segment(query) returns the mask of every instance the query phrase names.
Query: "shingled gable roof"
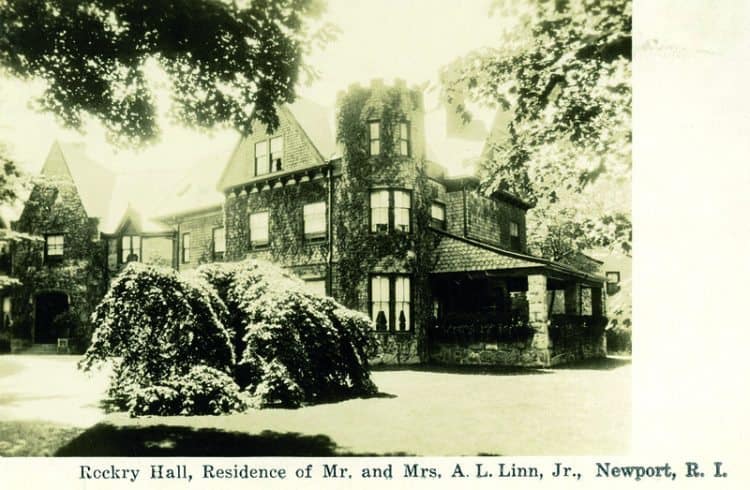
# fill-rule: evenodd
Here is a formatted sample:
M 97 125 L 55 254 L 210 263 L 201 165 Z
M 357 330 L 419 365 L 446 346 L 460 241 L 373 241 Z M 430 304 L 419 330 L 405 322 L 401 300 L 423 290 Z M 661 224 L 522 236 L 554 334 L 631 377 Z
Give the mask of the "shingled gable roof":
M 445 232 L 433 230 L 440 235 L 440 241 L 435 251 L 437 261 L 431 273 L 445 273 L 538 268 L 547 271 L 553 271 L 567 275 L 574 276 L 597 283 L 604 282 L 605 278 L 583 272 L 571 267 L 541 258 L 509 251 L 467 238 L 458 236 Z
M 87 155 L 82 144 L 72 143 L 62 143 L 56 140 L 51 148 L 41 172 L 44 175 L 61 178 L 70 178 L 75 185 L 85 210 L 89 217 L 105 218 L 109 210 L 110 200 L 115 184 L 116 177 L 114 173 L 93 160 Z
M 311 166 L 328 162 L 339 156 L 333 127 L 335 114 L 333 108 L 323 106 L 303 98 L 298 98 L 294 103 L 281 105 L 279 109 L 279 115 L 282 120 L 285 116 L 293 122 L 320 156 L 320 162 L 311 162 Z M 217 183 L 216 189 L 222 192 L 228 188 L 245 183 L 251 176 L 243 169 L 242 160 L 240 153 L 245 149 L 246 137 L 242 136 L 239 140 L 228 160 Z

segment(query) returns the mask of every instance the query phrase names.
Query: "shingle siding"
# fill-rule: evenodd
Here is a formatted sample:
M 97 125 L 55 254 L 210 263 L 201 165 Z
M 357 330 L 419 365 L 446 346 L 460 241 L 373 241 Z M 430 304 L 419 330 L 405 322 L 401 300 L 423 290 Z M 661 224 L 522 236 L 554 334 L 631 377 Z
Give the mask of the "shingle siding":
M 175 252 L 175 256 L 179 262 L 178 270 L 189 270 L 194 268 L 201 264 L 214 261 L 213 256 L 213 230 L 224 226 L 224 216 L 223 212 L 220 208 L 210 212 L 191 215 L 180 218 L 177 222 L 177 233 L 178 241 Z M 182 261 L 182 238 L 185 233 L 190 233 L 190 261 L 186 263 Z

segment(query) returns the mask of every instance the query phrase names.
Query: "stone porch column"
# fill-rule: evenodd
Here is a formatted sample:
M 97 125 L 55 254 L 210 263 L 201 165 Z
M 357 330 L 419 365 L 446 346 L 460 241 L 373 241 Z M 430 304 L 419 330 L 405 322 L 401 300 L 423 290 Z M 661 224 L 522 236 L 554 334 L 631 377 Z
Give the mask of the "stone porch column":
M 547 278 L 543 275 L 529 275 L 528 282 L 527 298 L 529 310 L 529 324 L 534 330 L 531 347 L 533 351 L 533 360 L 530 359 L 534 365 L 543 366 L 550 366 L 550 343 L 548 323 L 549 318 L 547 302 Z

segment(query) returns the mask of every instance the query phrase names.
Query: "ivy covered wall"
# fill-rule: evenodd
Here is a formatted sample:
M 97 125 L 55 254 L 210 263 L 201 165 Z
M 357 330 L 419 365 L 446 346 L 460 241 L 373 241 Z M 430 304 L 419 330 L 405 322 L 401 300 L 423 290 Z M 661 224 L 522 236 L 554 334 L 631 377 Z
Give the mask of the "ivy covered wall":
M 34 337 L 35 299 L 37 294 L 45 292 L 60 292 L 68 295 L 70 309 L 76 314 L 80 327 L 70 334 L 79 343 L 75 346 L 79 351 L 86 346 L 90 332 L 89 316 L 107 288 L 105 244 L 98 239 L 97 220 L 88 217 L 74 185 L 71 181 L 46 179 L 37 183 L 32 190 L 19 219 L 13 225 L 14 230 L 38 236 L 39 240 L 16 243 L 13 252 L 13 272 L 22 284 L 13 291 L 12 308 L 14 321 L 13 338 L 31 341 Z M 45 246 L 43 238 L 47 234 L 64 234 L 63 256 L 59 259 L 45 261 Z
M 437 238 L 430 231 L 430 206 L 438 190 L 428 182 L 424 146 L 423 102 L 420 91 L 407 89 L 403 84 L 389 87 L 374 82 L 370 87 L 353 86 L 338 97 L 337 138 L 343 149 L 343 161 L 334 214 L 336 236 L 334 258 L 337 264 L 334 281 L 334 294 L 344 305 L 369 312 L 369 278 L 372 273 L 402 273 L 411 276 L 413 332 L 381 335 L 381 351 L 373 356 L 389 362 L 416 362 L 426 358 L 426 332 L 431 316 L 431 298 L 428 274 L 434 263 L 433 253 Z M 369 197 L 373 188 L 401 189 L 411 191 L 412 206 L 411 229 L 407 232 L 391 229 L 386 233 L 371 233 L 369 223 L 370 216 Z M 375 120 L 380 122 L 380 150 L 378 155 L 370 155 L 368 122 Z M 410 129 L 410 155 L 404 156 L 398 151 L 399 127 L 402 122 L 408 122 Z

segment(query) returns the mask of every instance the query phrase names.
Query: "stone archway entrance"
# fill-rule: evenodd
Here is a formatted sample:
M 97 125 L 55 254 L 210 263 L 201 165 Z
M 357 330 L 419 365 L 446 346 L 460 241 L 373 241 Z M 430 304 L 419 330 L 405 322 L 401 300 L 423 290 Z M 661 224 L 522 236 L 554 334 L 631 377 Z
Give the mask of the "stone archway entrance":
M 44 292 L 37 295 L 35 299 L 35 318 L 34 343 L 45 344 L 57 343 L 58 334 L 53 321 L 56 316 L 69 310 L 69 303 L 67 294 L 60 292 Z

